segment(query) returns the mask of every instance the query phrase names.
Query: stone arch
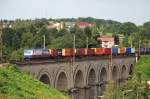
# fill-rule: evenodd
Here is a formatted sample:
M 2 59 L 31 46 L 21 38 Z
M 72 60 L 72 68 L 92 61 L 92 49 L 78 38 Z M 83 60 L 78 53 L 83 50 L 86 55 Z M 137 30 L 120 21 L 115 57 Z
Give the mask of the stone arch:
M 42 82 L 46 84 L 51 85 L 51 77 L 49 73 L 45 68 L 41 68 L 37 75 L 37 79 Z
M 88 85 L 92 85 L 96 84 L 96 73 L 94 69 L 93 68 L 89 70 L 88 74 L 87 83 Z
M 117 81 L 118 79 L 118 70 L 117 66 L 114 66 L 112 69 L 112 80 Z
M 61 91 L 67 91 L 68 87 L 68 79 L 66 73 L 62 71 L 63 72 L 60 72 L 57 76 L 56 83 L 55 81 L 56 85 L 56 88 Z
M 99 80 L 100 84 L 100 88 L 98 92 L 98 93 L 100 96 L 103 95 L 104 92 L 106 88 L 107 75 L 107 71 L 105 67 L 102 67 L 100 71 L 100 73 L 99 78 L 100 76 Z
M 133 68 L 134 68 L 132 63 L 129 67 L 129 75 L 132 75 L 133 73 Z
M 51 85 L 50 84 L 50 80 L 48 75 L 46 74 L 42 74 L 39 79 L 39 80 L 45 84 Z
M 123 65 L 121 69 L 120 76 L 121 76 L 121 80 L 122 78 L 123 80 L 127 78 L 127 70 L 125 65 Z
M 104 82 L 107 81 L 107 72 L 105 67 L 104 66 L 101 70 L 100 75 L 100 82 Z
M 87 96 L 88 94 L 87 98 L 89 99 L 93 99 L 96 98 L 96 73 L 94 69 L 92 67 L 89 71 L 87 81 L 88 79 L 88 84 L 89 88 L 87 92 Z
M 78 91 L 74 94 L 74 99 L 84 99 L 85 98 L 85 94 L 83 89 L 84 85 L 84 79 L 83 72 L 80 70 L 79 70 L 75 73 L 74 82 L 74 87 L 77 88 Z
M 82 88 L 84 85 L 84 81 L 83 72 L 80 70 L 79 69 L 75 75 L 74 86 L 78 88 Z

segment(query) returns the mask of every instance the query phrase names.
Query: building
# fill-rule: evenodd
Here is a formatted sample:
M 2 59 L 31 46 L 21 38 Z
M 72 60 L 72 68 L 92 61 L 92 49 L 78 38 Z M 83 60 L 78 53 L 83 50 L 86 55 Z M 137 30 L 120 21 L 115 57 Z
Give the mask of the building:
M 75 27 L 76 23 L 77 22 L 65 22 L 65 27 L 68 29 Z
M 100 36 L 98 37 L 97 38 L 97 42 L 98 40 L 101 44 L 102 48 L 112 48 L 110 47 L 114 46 L 114 37 L 110 36 Z
M 77 26 L 80 28 L 90 27 L 94 24 L 87 22 L 77 22 Z
M 47 29 L 51 29 L 56 28 L 58 30 L 65 28 L 64 27 L 64 23 L 62 22 L 49 22 L 48 26 L 47 24 Z

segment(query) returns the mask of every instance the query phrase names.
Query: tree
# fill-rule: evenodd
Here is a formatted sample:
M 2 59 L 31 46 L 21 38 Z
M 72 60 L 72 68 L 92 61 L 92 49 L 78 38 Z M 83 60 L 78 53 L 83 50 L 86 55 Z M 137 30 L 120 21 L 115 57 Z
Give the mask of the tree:
M 119 45 L 119 36 L 115 34 L 113 34 L 114 40 L 116 45 Z
M 90 28 L 91 27 L 85 27 L 84 32 L 87 37 L 90 38 L 92 37 L 92 32 Z
M 30 48 L 34 47 L 33 44 L 34 41 L 34 37 L 32 33 L 28 32 L 27 33 L 23 33 L 22 38 L 21 44 L 22 48 Z
M 125 35 L 130 35 L 135 32 L 137 32 L 137 30 L 138 30 L 136 25 L 134 23 L 128 22 L 126 22 L 122 24 L 119 30 L 119 32 L 124 34 Z
M 114 81 L 109 81 L 106 87 L 106 91 L 104 93 L 104 98 L 102 99 L 118 99 L 116 98 L 117 92 L 117 86 Z

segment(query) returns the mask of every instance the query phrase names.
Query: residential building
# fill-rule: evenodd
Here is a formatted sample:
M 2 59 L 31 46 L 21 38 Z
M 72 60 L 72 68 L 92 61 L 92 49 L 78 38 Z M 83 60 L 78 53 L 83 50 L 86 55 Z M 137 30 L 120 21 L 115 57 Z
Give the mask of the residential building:
M 77 26 L 80 28 L 90 27 L 94 24 L 87 22 L 77 22 Z
M 110 36 L 109 36 L 103 35 L 105 36 L 101 36 L 97 37 L 97 41 L 101 42 L 102 49 L 103 48 L 110 48 L 114 46 L 114 37 Z
M 49 24 L 47 26 L 48 30 L 49 29 L 57 28 L 55 29 L 59 30 L 64 28 L 64 23 L 62 22 L 54 22 L 53 21 L 49 22 Z

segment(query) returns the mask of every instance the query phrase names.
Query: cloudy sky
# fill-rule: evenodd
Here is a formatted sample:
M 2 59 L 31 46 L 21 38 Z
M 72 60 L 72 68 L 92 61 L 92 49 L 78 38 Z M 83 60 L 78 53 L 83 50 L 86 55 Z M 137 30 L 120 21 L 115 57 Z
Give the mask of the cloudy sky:
M 51 18 L 70 18 L 75 17 L 73 18 L 82 17 L 94 17 L 96 18 L 109 20 L 109 19 L 118 21 L 122 22 L 126 22 L 128 21 L 133 22 L 139 25 L 140 25 L 147 21 L 150 21 L 150 0 L 0 0 L 0 19 L 14 19 L 18 18 L 27 19 L 33 18 L 31 19 L 38 18 L 44 18 L 42 17 Z

